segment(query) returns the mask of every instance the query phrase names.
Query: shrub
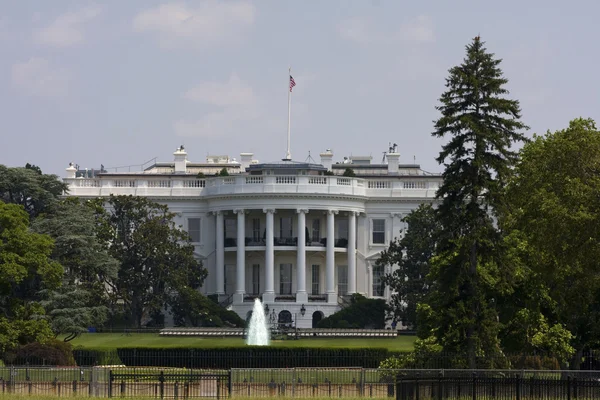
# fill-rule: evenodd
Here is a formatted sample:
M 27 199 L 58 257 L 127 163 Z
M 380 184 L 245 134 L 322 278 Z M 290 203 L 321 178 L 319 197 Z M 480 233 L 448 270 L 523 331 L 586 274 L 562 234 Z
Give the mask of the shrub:
M 317 325 L 318 328 L 336 328 L 340 329 L 351 328 L 366 328 L 381 329 L 385 327 L 385 320 L 386 302 L 382 299 L 369 299 L 359 294 L 353 294 L 351 298 L 350 305 L 343 309 L 321 320 Z
M 389 354 L 387 349 L 368 348 L 370 349 L 344 348 L 329 349 L 325 348 L 286 348 L 270 346 L 246 346 L 240 347 L 211 349 L 201 348 L 165 348 L 161 349 L 139 348 L 118 348 L 118 355 L 126 366 L 155 366 L 185 368 L 210 368 L 219 369 L 242 368 L 284 368 L 307 367 L 353 367 L 376 368 Z
M 346 168 L 343 174 L 343 176 L 348 177 L 355 177 L 356 175 L 353 169 L 351 168 Z
M 78 366 L 114 365 L 121 365 L 123 364 L 119 357 L 116 349 L 89 349 L 77 348 L 73 350 L 73 356 Z
M 72 348 L 70 343 L 54 339 L 41 343 L 35 342 L 20 346 L 13 352 L 7 355 L 6 360 L 9 364 L 24 365 L 45 365 L 68 366 L 72 366 L 77 365 L 73 357 Z

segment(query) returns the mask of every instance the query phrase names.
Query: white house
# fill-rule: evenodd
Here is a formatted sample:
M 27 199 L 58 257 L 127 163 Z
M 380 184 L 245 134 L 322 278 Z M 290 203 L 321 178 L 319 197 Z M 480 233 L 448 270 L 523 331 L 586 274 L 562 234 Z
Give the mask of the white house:
M 253 153 L 242 153 L 239 162 L 226 156 L 209 156 L 204 163 L 189 162 L 183 145 L 174 152 L 174 162 L 156 163 L 138 172 L 117 172 L 82 170 L 70 164 L 65 181 L 69 186 L 69 195 L 81 197 L 100 197 L 112 194 L 146 196 L 165 205 L 178 214 L 177 223 L 189 232 L 198 257 L 208 271 L 208 277 L 202 289 L 205 294 L 217 294 L 220 302 L 246 319 L 255 297 L 260 297 L 268 308 L 270 317 L 281 322 L 296 321 L 298 327 L 311 327 L 322 318 L 338 310 L 346 295 L 360 293 L 373 298 L 389 298 L 388 290 L 381 284 L 381 278 L 391 267 L 377 267 L 375 263 L 381 251 L 405 228 L 401 218 L 422 203 L 433 201 L 442 176 L 425 172 L 417 165 L 399 163 L 400 155 L 393 145 L 381 164 L 372 163 L 371 157 L 347 157 L 335 164 L 330 150 L 320 153 L 320 163 L 286 160 L 264 163 L 253 160 Z M 356 177 L 343 176 L 347 168 L 351 168 Z M 214 176 L 224 168 L 230 176 Z

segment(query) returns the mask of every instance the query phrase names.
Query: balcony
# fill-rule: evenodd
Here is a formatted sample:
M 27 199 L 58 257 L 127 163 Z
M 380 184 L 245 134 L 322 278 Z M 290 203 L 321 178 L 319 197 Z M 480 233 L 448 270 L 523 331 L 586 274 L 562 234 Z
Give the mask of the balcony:
M 430 177 L 356 178 L 333 176 L 250 176 L 243 174 L 237 176 L 205 178 L 201 179 L 191 176 L 169 176 L 151 177 L 133 174 L 104 175 L 96 178 L 64 178 L 64 182 L 69 185 L 69 196 L 87 196 L 130 195 L 164 197 L 194 197 L 255 194 L 286 193 L 292 194 L 299 193 L 343 195 L 373 197 L 404 197 L 433 198 L 441 181 L 440 177 Z
M 274 247 L 297 247 L 297 237 L 282 238 L 280 237 L 273 237 Z M 255 248 L 261 248 L 256 250 L 261 250 L 265 248 L 265 239 L 258 239 L 250 237 L 245 237 L 245 246 L 250 249 Z M 325 249 L 327 244 L 327 238 L 322 238 L 318 241 L 314 242 L 311 238 L 307 238 L 305 246 L 313 248 L 320 248 Z M 334 248 L 344 249 L 348 247 L 348 238 L 336 238 L 334 244 Z M 233 238 L 224 238 L 224 247 L 228 249 L 232 249 L 237 247 L 237 239 Z

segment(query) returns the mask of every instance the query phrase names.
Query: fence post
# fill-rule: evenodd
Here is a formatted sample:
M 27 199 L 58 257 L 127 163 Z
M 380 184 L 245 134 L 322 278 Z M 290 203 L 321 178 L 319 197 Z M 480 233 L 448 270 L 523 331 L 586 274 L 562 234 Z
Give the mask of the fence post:
M 366 379 L 365 375 L 365 370 L 363 367 L 361 370 L 360 377 L 359 396 L 362 397 L 364 396 L 365 381 Z
M 109 380 L 108 393 L 108 397 L 111 398 L 112 398 L 112 387 L 114 378 L 112 370 L 109 370 Z
M 159 376 L 159 384 L 160 398 L 161 400 L 164 399 L 164 380 L 165 380 L 164 376 L 164 372 L 162 369 Z M 218 392 L 218 385 L 217 387 L 217 394 Z
M 520 400 L 521 398 L 521 379 L 520 374 L 517 373 L 515 377 L 516 387 L 516 400 Z
M 401 396 L 402 388 L 402 376 L 399 374 L 397 374 L 396 377 L 396 400 L 402 400 L 403 398 L 403 396 Z
M 415 379 L 415 389 L 416 395 L 415 399 L 418 400 L 420 400 L 420 396 L 419 379 L 420 373 L 417 373 Z
M 76 394 L 77 392 L 78 386 L 77 388 L 78 384 L 77 386 L 77 380 L 73 380 L 73 390 L 72 388 L 73 394 Z
M 438 381 L 438 400 L 442 400 L 443 398 L 443 384 L 442 382 L 444 373 L 443 370 L 439 372 Z
M 578 393 L 577 376 L 573 377 L 573 398 L 576 399 L 578 398 Z
M 471 397 L 473 400 L 477 400 L 477 372 L 473 372 L 473 387 L 471 391 Z
M 228 374 L 228 397 L 232 397 L 233 386 L 232 377 L 232 371 L 233 370 L 229 369 Z
M 122 380 L 120 385 L 120 389 L 121 397 L 124 397 L 125 395 L 126 389 L 126 385 L 125 380 Z
M 178 391 L 179 391 L 178 389 L 179 383 L 176 381 L 174 385 L 174 399 L 177 400 L 178 398 Z
M 567 400 L 571 400 L 571 378 L 569 374 L 567 377 Z

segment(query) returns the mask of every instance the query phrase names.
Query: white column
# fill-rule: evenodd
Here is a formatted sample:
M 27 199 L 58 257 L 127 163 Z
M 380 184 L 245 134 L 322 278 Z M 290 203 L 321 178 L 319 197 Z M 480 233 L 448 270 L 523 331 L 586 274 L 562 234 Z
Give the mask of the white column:
M 353 211 L 349 213 L 348 232 L 348 246 L 347 251 L 348 263 L 347 261 L 348 269 L 348 294 L 356 293 L 356 212 Z
M 263 302 L 274 302 L 275 298 L 274 287 L 274 209 L 265 209 L 263 210 L 266 214 L 266 238 L 265 267 L 265 290 L 263 294 Z
M 233 299 L 233 302 L 238 304 L 243 303 L 245 291 L 245 213 L 243 209 L 237 209 L 233 212 L 237 214 L 237 251 L 236 274 L 236 292 Z
M 366 291 L 369 298 L 373 296 L 373 290 L 372 292 L 373 284 L 372 266 L 370 262 L 368 262 L 367 271 L 367 289 Z
M 334 289 L 335 285 L 334 281 L 335 273 L 335 261 L 334 246 L 335 236 L 334 226 L 335 214 L 338 212 L 334 210 L 327 210 L 327 229 L 326 252 L 326 291 L 328 303 L 337 303 L 337 297 Z
M 297 225 L 298 229 L 297 236 L 297 260 L 296 264 L 297 274 L 297 280 L 296 303 L 308 303 L 308 296 L 306 290 L 306 239 L 305 228 L 306 224 L 305 217 L 308 210 L 304 209 L 297 209 L 298 221 Z
M 214 214 L 216 214 L 216 294 L 224 294 L 225 271 L 224 258 L 224 216 L 222 211 L 218 211 Z

